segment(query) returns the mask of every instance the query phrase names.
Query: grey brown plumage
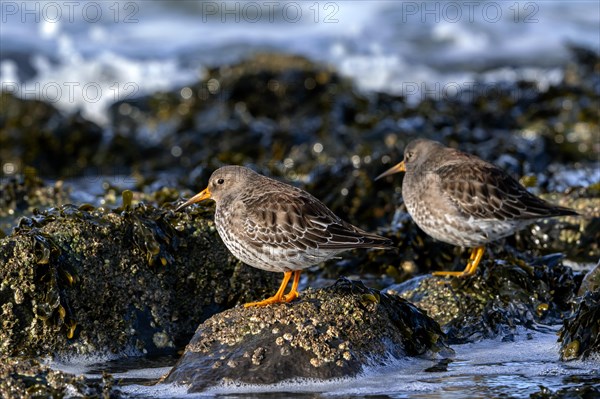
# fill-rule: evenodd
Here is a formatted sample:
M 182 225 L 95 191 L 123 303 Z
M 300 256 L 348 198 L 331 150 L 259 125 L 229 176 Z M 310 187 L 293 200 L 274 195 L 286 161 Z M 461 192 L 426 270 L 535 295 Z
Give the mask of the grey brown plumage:
M 317 199 L 305 191 L 273 179 L 261 175 L 247 168 L 238 166 L 226 166 L 215 171 L 210 178 L 207 188 L 177 208 L 179 210 L 195 202 L 210 198 L 216 201 L 215 222 L 218 232 L 228 249 L 241 261 L 251 266 L 268 271 L 284 273 L 284 280 L 276 295 L 264 301 L 247 305 L 261 305 L 291 300 L 298 296 L 297 287 L 301 270 L 331 258 L 344 251 L 356 248 L 392 248 L 391 240 L 362 230 L 341 219 Z M 283 295 L 283 291 L 293 271 L 294 281 L 289 295 Z
M 474 248 L 469 263 L 463 272 L 439 272 L 434 274 L 443 275 L 468 276 L 474 273 L 483 253 L 484 244 L 508 236 L 541 218 L 566 215 L 578 215 L 573 210 L 551 204 L 535 196 L 500 168 L 477 157 L 445 146 L 437 142 L 418 138 L 407 145 L 404 152 L 404 160 L 378 177 L 379 178 L 402 171 L 406 172 L 402 187 L 402 195 L 408 211 L 417 225 L 428 234 L 441 241 L 460 246 Z

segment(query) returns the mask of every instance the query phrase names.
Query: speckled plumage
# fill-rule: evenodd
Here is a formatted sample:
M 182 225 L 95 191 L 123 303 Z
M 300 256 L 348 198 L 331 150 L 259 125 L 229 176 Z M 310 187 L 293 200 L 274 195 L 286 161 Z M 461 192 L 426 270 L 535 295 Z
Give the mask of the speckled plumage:
M 553 205 L 533 195 L 513 178 L 501 169 L 472 155 L 444 146 L 437 142 L 424 139 L 418 139 L 411 142 L 406 146 L 402 162 L 384 173 L 380 177 L 403 171 L 405 172 L 402 188 L 402 195 L 408 211 L 417 225 L 429 235 L 441 241 L 458 246 L 482 248 L 486 243 L 508 236 L 541 218 L 565 215 L 576 215 L 577 213 L 570 209 Z M 476 268 L 476 263 L 472 271 L 466 274 L 472 274 Z
M 215 223 L 219 234 L 225 244 L 232 254 L 246 264 L 261 269 L 274 272 L 297 272 L 294 281 L 296 286 L 299 271 L 331 258 L 343 251 L 355 248 L 391 248 L 391 240 L 364 231 L 342 220 L 317 199 L 305 191 L 273 179 L 261 175 L 247 168 L 238 166 L 225 166 L 215 171 L 210 178 L 207 189 L 182 205 L 178 209 L 203 199 L 211 198 L 216 201 Z

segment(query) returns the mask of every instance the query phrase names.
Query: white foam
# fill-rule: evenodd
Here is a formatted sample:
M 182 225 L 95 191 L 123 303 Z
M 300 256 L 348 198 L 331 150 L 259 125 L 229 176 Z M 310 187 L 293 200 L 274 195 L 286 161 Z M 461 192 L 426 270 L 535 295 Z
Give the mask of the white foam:
M 132 379 L 157 380 L 161 377 L 167 374 L 173 367 L 152 367 L 150 368 L 143 368 L 139 369 L 131 370 L 124 372 L 110 373 L 116 380 L 123 379 Z
M 159 398 L 184 398 L 189 399 L 215 396 L 212 394 L 205 394 L 201 393 L 197 394 L 191 394 L 187 393 L 187 387 L 182 385 L 172 384 L 160 384 L 151 386 L 141 385 L 129 385 L 118 388 L 125 393 L 135 396 Z
M 33 63 L 37 71 L 37 76 L 25 82 L 15 84 L 16 75 L 12 61 L 2 64 L 2 69 L 8 73 L 0 79 L 3 87 L 7 87 L 21 98 L 41 100 L 51 103 L 64 112 L 71 113 L 80 110 L 83 116 L 100 124 L 108 122 L 107 110 L 110 105 L 118 101 L 137 97 L 196 81 L 200 76 L 200 68 L 192 70 L 182 69 L 174 59 L 156 60 L 138 60 L 122 56 L 109 50 L 102 50 L 92 58 L 85 57 L 75 48 L 72 37 L 65 34 L 58 34 L 58 55 L 63 62 L 56 65 L 43 55 L 33 56 Z
M 91 354 L 82 354 L 58 355 L 53 358 L 49 358 L 43 359 L 43 362 L 50 367 L 72 374 L 87 374 L 91 366 L 125 358 L 139 358 L 144 355 L 137 349 L 130 347 L 118 353 L 111 353 L 109 349 Z

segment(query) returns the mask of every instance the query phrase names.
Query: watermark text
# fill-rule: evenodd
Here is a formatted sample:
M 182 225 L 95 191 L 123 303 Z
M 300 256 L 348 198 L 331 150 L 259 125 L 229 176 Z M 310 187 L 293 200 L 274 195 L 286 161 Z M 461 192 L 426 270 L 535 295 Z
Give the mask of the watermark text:
M 135 96 L 139 90 L 138 84 L 134 82 L 125 82 L 127 83 L 114 82 L 110 85 L 102 84 L 95 82 L 54 82 L 52 81 L 43 83 L 37 82 L 27 82 L 23 83 L 17 82 L 3 81 L 0 86 L 0 91 L 6 93 L 10 93 L 24 99 L 32 100 L 45 101 L 51 103 L 68 103 L 72 104 L 78 102 L 83 101 L 87 103 L 95 103 L 100 101 L 104 96 L 108 95 L 111 101 L 116 102 Z
M 41 23 L 39 22 L 56 23 L 73 23 L 79 20 L 82 20 L 88 23 L 95 23 L 102 20 L 109 21 L 116 23 L 138 23 L 139 3 L 131 1 L 126 2 L 84 1 L 52 1 L 48 2 L 32 1 L 2 1 L 0 7 L 0 20 L 4 23 L 15 19 L 23 23 L 30 22 Z

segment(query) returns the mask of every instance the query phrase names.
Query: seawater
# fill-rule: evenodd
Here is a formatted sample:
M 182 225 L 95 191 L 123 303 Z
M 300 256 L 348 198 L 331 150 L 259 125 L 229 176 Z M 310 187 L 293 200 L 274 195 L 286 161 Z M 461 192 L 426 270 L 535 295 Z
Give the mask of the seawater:
M 153 384 L 175 364 L 176 358 L 164 358 L 153 366 L 146 359 L 103 362 L 90 364 L 85 362 L 52 365 L 53 367 L 99 379 L 102 371 L 111 372 L 116 380 L 124 384 L 120 389 L 134 397 L 185 398 L 217 397 L 222 398 L 247 397 L 262 398 L 283 397 L 333 397 L 424 398 L 492 398 L 496 397 L 527 398 L 543 386 L 553 391 L 563 388 L 580 386 L 585 383 L 600 385 L 600 358 L 584 361 L 560 362 L 558 356 L 557 331 L 556 327 L 543 332 L 520 330 L 512 342 L 495 339 L 454 346 L 455 354 L 446 371 L 430 372 L 425 370 L 436 364 L 438 360 L 407 358 L 389 361 L 386 366 L 366 368 L 358 377 L 324 381 L 310 380 L 292 380 L 270 385 L 222 384 L 215 382 L 215 386 L 201 393 L 187 394 L 187 387 L 171 384 Z

